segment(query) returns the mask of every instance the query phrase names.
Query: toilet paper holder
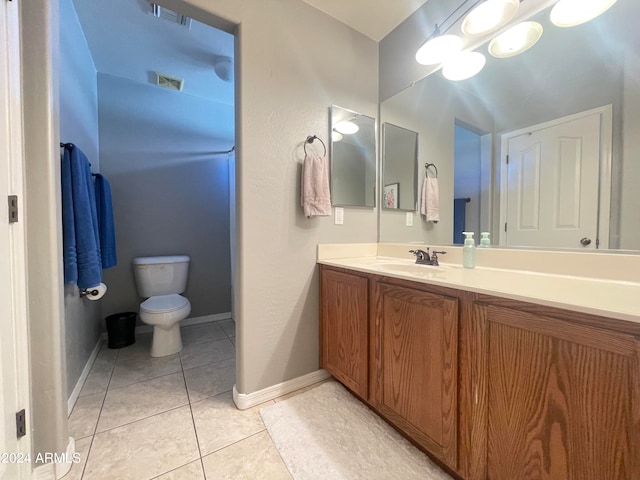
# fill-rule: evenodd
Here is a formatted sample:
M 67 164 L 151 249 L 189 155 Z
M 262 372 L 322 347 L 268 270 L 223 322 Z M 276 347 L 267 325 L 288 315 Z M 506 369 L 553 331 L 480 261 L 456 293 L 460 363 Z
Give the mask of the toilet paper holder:
M 83 289 L 79 290 L 79 296 L 82 298 L 86 297 L 89 300 L 98 300 L 102 298 L 108 289 L 104 283 L 100 283 L 100 285 L 93 287 Z
M 80 290 L 79 295 L 80 293 L 80 297 L 89 296 L 97 296 L 99 293 L 98 289 L 94 287 L 95 288 L 92 288 Z

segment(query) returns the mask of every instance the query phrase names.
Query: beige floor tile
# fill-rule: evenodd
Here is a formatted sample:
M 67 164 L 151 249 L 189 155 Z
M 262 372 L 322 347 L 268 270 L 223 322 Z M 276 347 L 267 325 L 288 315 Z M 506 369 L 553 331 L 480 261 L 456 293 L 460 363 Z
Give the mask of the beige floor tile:
M 183 373 L 179 372 L 174 374 L 167 375 L 119 388 L 108 389 L 101 415 L 99 420 L 97 432 L 101 432 L 115 427 L 136 421 L 189 403 L 186 391 Z
M 232 358 L 235 358 L 235 346 L 227 339 L 224 340 L 202 343 L 184 347 L 180 354 L 183 369 L 188 369 Z
M 165 357 L 152 358 L 147 351 L 145 354 L 129 354 L 126 356 L 119 355 L 109 384 L 109 388 L 116 388 L 147 380 L 169 374 L 180 372 L 182 368 L 179 355 L 173 355 Z
M 228 320 L 223 320 L 219 322 L 218 322 L 220 326 L 223 330 L 229 337 L 234 336 L 235 336 L 235 327 L 236 329 L 235 321 L 232 319 L 226 319 Z
M 145 333 L 143 334 L 138 334 L 135 338 L 136 340 L 134 344 L 123 348 L 118 349 L 118 358 L 121 359 L 128 358 L 134 356 L 149 356 L 151 347 L 152 339 L 152 333 Z
M 79 456 L 79 462 L 72 465 L 71 469 L 68 473 L 64 478 L 66 480 L 81 480 L 83 471 L 86 464 L 87 459 L 90 445 L 91 445 L 92 437 L 87 437 L 79 440 L 75 440 L 75 451 Z
M 189 346 L 195 344 L 227 339 L 227 336 L 223 329 L 218 324 L 218 322 L 209 322 L 185 327 L 181 327 L 181 331 L 183 346 Z
M 190 401 L 192 402 L 196 401 L 225 392 L 231 391 L 235 382 L 236 375 L 235 362 L 235 358 L 231 358 L 223 361 L 205 365 L 185 370 L 184 373 Z
M 232 400 L 232 393 L 229 392 L 197 402 L 191 404 L 201 452 L 205 455 L 246 438 L 265 429 L 259 410 L 269 404 L 264 404 L 245 410 L 238 410 Z
M 205 480 L 204 474 L 201 461 L 198 460 L 172 471 L 157 477 L 153 480 Z
M 189 406 L 185 406 L 95 435 L 88 459 L 83 480 L 117 479 L 122 480 L 148 480 L 199 459 L 199 454 Z
M 117 350 L 112 349 L 108 349 L 105 343 L 99 353 L 84 384 L 79 396 L 83 396 L 106 392 L 114 367 L 117 356 Z
M 292 478 L 267 432 L 261 432 L 244 440 L 204 457 L 203 462 L 207 480 L 237 480 L 241 479 L 252 480 L 287 480 Z
M 80 397 L 77 399 L 72 412 L 69 417 L 68 424 L 69 435 L 77 440 L 94 434 L 102 406 L 105 396 L 104 392 Z

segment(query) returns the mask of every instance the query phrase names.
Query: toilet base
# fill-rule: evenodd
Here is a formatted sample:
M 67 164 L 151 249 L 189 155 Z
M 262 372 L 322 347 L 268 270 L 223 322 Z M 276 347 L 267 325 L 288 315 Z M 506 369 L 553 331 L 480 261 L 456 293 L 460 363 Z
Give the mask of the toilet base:
M 178 322 L 170 328 L 155 326 L 153 332 L 152 344 L 150 354 L 151 357 L 163 357 L 173 355 L 180 352 L 182 350 L 183 346 L 181 338 L 180 323 Z

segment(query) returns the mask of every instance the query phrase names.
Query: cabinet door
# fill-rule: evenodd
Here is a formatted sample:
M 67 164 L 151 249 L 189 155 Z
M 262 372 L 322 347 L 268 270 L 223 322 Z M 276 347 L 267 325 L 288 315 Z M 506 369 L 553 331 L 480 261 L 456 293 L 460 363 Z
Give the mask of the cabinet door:
M 487 411 L 486 478 L 492 480 L 605 480 L 638 479 L 640 454 L 638 389 L 640 380 L 638 340 L 632 336 L 495 306 L 476 306 L 475 317 L 481 323 L 483 376 L 479 390 L 487 398 L 481 399 Z
M 457 299 L 425 292 L 421 290 L 378 282 L 375 289 L 375 360 L 375 406 L 381 414 L 430 452 L 455 470 L 457 461 L 457 332 L 458 310 Z
M 364 399 L 368 397 L 368 278 L 324 268 L 322 269 L 321 308 L 322 366 L 342 383 Z

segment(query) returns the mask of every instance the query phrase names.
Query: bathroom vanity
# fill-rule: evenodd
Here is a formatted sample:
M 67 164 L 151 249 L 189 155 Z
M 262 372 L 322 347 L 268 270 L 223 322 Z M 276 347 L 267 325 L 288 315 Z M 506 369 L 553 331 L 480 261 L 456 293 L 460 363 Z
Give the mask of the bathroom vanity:
M 319 254 L 321 293 L 321 366 L 423 450 L 465 480 L 588 479 L 640 479 L 640 312 L 635 313 L 640 284 L 536 273 L 479 268 L 469 272 L 454 264 L 435 267 L 413 264 L 410 259 L 377 256 L 370 253 L 361 257 L 324 258 Z M 625 305 L 610 311 L 605 306 L 607 295 L 614 304 L 624 298 Z

